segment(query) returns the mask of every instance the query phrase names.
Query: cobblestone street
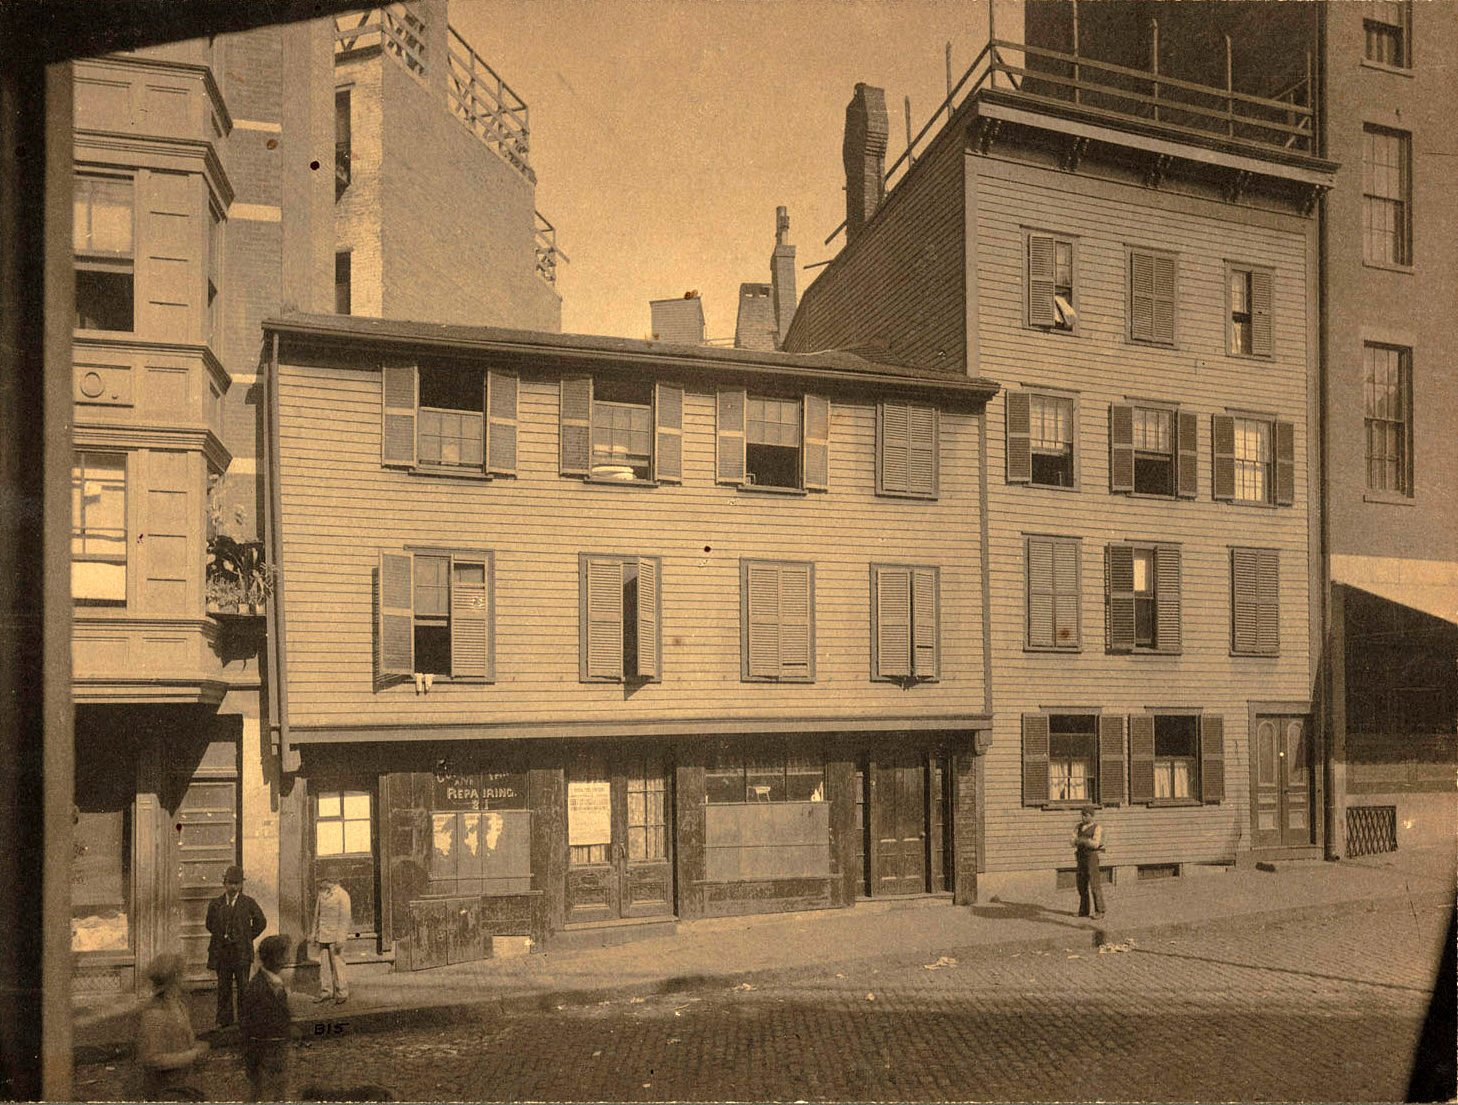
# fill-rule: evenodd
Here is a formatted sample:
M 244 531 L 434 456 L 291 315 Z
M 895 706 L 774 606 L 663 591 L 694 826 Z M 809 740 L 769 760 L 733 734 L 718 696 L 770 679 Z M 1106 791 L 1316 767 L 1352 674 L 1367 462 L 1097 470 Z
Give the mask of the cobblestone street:
M 346 1017 L 339 1035 L 299 1041 L 295 1084 L 345 1087 L 377 1082 L 400 1099 L 433 1100 L 1049 1100 L 1401 1100 L 1446 918 L 1442 910 L 1387 901 L 1359 913 L 1271 925 L 1227 922 L 1203 932 L 1096 952 L 1081 941 L 1058 953 L 995 953 L 972 960 L 880 969 L 872 961 L 787 983 L 708 988 L 669 995 L 504 1015 L 490 1004 L 460 1011 L 452 1024 L 352 1035 Z M 130 1093 L 125 1063 L 79 1068 L 76 1091 L 82 1099 L 114 1099 Z M 215 1099 L 246 1094 L 236 1054 L 226 1050 L 209 1057 L 197 1081 Z

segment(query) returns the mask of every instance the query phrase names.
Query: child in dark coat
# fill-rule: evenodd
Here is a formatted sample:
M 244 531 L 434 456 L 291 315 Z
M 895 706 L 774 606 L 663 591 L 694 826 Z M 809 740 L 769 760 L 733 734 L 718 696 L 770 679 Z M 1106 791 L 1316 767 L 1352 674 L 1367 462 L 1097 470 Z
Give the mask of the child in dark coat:
M 291 942 L 287 936 L 275 935 L 263 939 L 258 946 L 259 967 L 244 990 L 240 1013 L 243 1060 L 251 1091 L 251 1101 L 281 1102 L 289 1100 L 288 1087 L 291 1048 L 290 1017 L 286 988 L 280 976 L 289 955 Z

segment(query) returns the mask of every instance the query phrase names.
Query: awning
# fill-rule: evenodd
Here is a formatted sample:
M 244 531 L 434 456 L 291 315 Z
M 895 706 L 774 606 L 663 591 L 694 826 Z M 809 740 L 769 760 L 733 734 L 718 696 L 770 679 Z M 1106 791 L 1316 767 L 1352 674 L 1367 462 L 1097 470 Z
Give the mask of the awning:
M 1330 560 L 1332 582 L 1352 586 L 1374 595 L 1458 625 L 1458 561 L 1430 560 L 1333 555 Z

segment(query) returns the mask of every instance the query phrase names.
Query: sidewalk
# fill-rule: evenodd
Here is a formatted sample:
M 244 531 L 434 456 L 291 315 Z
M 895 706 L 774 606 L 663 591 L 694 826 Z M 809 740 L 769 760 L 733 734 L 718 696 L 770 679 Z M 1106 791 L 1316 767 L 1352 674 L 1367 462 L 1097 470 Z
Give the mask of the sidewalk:
M 296 1022 L 306 1036 L 322 1021 L 344 1022 L 352 1033 L 440 1018 L 464 1004 L 539 1008 L 680 991 L 697 987 L 818 975 L 834 967 L 866 959 L 896 965 L 931 962 L 944 955 L 964 960 L 1031 949 L 1082 948 L 1198 929 L 1204 925 L 1234 920 L 1274 921 L 1359 910 L 1393 898 L 1428 906 L 1454 900 L 1454 850 L 1431 848 L 1326 864 L 1321 860 L 1278 862 L 1275 871 L 1220 867 L 1208 873 L 1113 887 L 1108 893 L 1108 915 L 1098 923 L 1077 916 L 1077 895 L 1071 891 L 1024 893 L 1015 900 L 989 899 L 969 908 L 927 899 L 862 904 L 852 909 L 681 922 L 676 933 L 610 947 L 561 950 L 411 972 L 362 974 L 351 981 L 351 999 L 344 1005 L 315 1005 L 311 991 L 292 994 Z M 76 1030 L 77 1057 L 111 1053 L 130 1033 L 130 1017 L 115 1017 Z M 192 994 L 193 1024 L 211 1025 L 213 993 Z

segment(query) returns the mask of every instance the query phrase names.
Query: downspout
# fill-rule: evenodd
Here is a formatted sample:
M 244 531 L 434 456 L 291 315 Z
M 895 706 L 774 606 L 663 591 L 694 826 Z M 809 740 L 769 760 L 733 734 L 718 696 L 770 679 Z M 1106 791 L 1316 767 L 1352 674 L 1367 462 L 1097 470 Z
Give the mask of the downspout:
M 284 639 L 285 630 L 283 561 L 282 554 L 279 437 L 279 335 L 275 332 L 271 336 L 266 393 L 265 442 L 265 521 L 269 562 L 273 570 L 273 584 L 266 609 L 269 725 L 271 742 L 279 763 L 280 776 L 298 771 L 299 759 L 288 738 L 288 712 Z

